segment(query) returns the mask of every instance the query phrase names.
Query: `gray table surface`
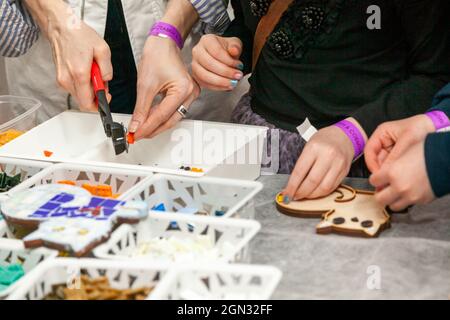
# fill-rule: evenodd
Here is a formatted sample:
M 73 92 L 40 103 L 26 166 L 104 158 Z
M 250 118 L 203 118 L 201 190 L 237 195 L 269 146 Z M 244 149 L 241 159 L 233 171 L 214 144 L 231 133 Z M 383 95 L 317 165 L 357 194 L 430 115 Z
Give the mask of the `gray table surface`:
M 450 299 L 450 197 L 440 199 L 429 205 L 416 207 L 405 214 L 397 214 L 392 217 L 392 227 L 375 239 L 366 239 L 332 235 L 317 235 L 314 230 L 318 220 L 293 218 L 280 214 L 276 209 L 274 203 L 275 196 L 285 185 L 288 179 L 288 175 L 263 176 L 258 180 L 264 184 L 264 188 L 255 198 L 256 218 L 262 225 L 261 230 L 251 244 L 251 263 L 277 266 L 283 273 L 283 277 L 273 296 L 274 299 Z M 367 188 L 367 181 L 362 179 L 348 179 L 346 183 L 358 188 Z

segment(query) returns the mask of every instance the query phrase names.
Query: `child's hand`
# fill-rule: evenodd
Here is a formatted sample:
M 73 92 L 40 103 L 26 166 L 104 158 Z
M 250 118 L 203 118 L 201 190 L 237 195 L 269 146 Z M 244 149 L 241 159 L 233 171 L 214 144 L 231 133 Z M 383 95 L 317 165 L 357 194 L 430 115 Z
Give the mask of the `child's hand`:
M 425 204 L 430 202 L 435 199 L 427 173 L 424 152 L 424 139 L 420 142 L 413 144 L 394 161 L 389 163 L 384 163 L 380 170 L 379 170 L 370 177 L 370 183 L 380 191 L 374 196 L 380 204 L 388 206 L 395 211 L 399 211 L 413 204 Z
M 413 117 L 397 121 L 387 122 L 379 126 L 371 136 L 365 148 L 365 159 L 369 170 L 373 173 L 378 172 L 384 164 L 388 164 L 394 162 L 398 159 L 413 145 L 419 142 L 423 142 L 425 138 L 428 134 L 436 131 L 433 123 L 429 117 L 425 115 L 418 115 Z
M 192 68 L 193 78 L 198 82 L 200 86 L 213 90 L 220 91 L 227 91 L 232 90 L 236 87 L 238 83 L 243 77 L 243 64 L 239 59 L 243 46 L 241 41 L 237 38 L 226 38 L 213 35 L 204 35 L 201 39 L 199 43 L 193 50 L 193 57 Z
M 326 196 L 332 193 L 339 185 L 349 172 L 351 167 L 354 154 L 354 148 L 351 141 L 343 131 L 335 126 L 329 126 L 318 131 L 306 145 L 302 152 L 290 177 L 287 185 L 282 194 L 291 200 L 314 199 Z

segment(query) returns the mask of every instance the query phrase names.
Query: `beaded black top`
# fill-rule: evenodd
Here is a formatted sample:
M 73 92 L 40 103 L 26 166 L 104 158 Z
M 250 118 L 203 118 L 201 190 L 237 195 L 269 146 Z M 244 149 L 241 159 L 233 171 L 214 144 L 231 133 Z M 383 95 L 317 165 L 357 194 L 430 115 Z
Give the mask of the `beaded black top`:
M 432 97 L 450 80 L 450 0 L 295 0 L 284 14 L 265 45 L 250 80 L 252 87 L 252 109 L 278 127 L 293 131 L 307 118 L 319 129 L 351 116 L 357 119 L 369 135 L 382 122 L 407 117 L 424 111 L 431 106 Z M 259 21 L 267 12 L 271 0 L 232 0 L 236 17 L 224 36 L 238 36 L 244 42 L 244 51 L 241 58 L 245 64 L 247 73 L 251 71 L 253 39 Z M 378 20 L 379 24 L 373 26 L 371 22 Z M 379 8 L 379 14 L 371 9 Z

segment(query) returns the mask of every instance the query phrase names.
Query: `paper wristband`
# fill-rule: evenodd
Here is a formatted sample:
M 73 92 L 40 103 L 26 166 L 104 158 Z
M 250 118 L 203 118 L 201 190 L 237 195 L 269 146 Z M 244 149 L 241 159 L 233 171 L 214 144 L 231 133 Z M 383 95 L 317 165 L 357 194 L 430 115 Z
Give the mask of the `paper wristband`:
M 184 42 L 182 37 L 177 28 L 170 24 L 163 22 L 160 21 L 155 23 L 149 32 L 149 36 L 155 36 L 172 39 L 181 50 L 184 46 Z
M 307 142 L 311 139 L 314 134 L 317 133 L 318 130 L 311 124 L 308 118 L 306 118 L 304 122 L 299 126 L 298 125 L 297 130 L 302 138 Z
M 345 120 L 343 120 L 339 122 L 334 125 L 336 126 L 342 130 L 348 137 L 351 141 L 353 145 L 355 154 L 353 159 L 356 159 L 363 154 L 365 143 L 364 138 L 360 131 L 354 124 L 349 121 Z
M 450 121 L 446 114 L 443 111 L 437 110 L 434 111 L 426 112 L 425 116 L 426 114 L 432 121 L 437 131 L 441 129 L 446 128 L 450 126 Z

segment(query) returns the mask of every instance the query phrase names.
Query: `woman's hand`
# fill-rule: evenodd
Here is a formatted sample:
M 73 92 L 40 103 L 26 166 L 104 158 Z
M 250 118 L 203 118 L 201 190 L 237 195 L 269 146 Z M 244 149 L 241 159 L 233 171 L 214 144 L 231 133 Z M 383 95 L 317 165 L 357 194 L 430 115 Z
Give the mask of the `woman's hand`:
M 91 82 L 91 74 L 92 62 L 95 60 L 99 65 L 103 81 L 107 82 L 113 79 L 113 69 L 111 61 L 111 53 L 108 44 L 91 28 L 82 22 L 80 30 L 74 29 L 56 29 L 52 31 L 50 41 L 52 45 L 57 74 L 57 82 L 61 88 L 67 91 L 75 98 L 79 105 L 80 110 L 93 112 L 97 111 L 93 89 Z
M 390 164 L 394 162 L 398 159 L 413 145 L 424 140 L 429 133 L 435 132 L 435 128 L 433 123 L 429 117 L 425 115 L 420 115 L 399 121 L 387 122 L 379 126 L 370 138 L 365 149 L 365 157 L 366 163 L 370 171 L 374 173 L 381 169 L 384 164 Z
M 345 133 L 339 127 L 331 126 L 322 129 L 312 136 L 311 140 L 307 143 L 291 175 L 287 186 L 282 193 L 285 196 L 290 200 L 312 199 L 326 196 L 333 192 L 339 185 L 349 172 L 354 156 L 354 148 L 352 143 Z M 357 124 L 355 120 L 349 119 L 355 124 Z
M 243 69 L 243 63 L 239 60 L 242 50 L 242 42 L 237 38 L 227 38 L 214 35 L 204 35 L 193 51 L 192 73 L 194 78 L 199 84 L 202 87 L 218 91 L 226 91 L 233 90 L 244 76 L 242 71 Z
M 181 51 L 172 39 L 150 36 L 146 42 L 138 69 L 137 94 L 137 100 L 133 116 L 129 126 L 129 131 L 135 134 L 135 139 L 150 138 L 172 127 L 183 118 L 176 110 L 182 105 L 187 109 L 200 94 L 200 88 L 189 74 L 181 56 Z M 199 18 L 197 12 L 189 1 L 168 1 L 165 15 L 161 21 L 172 25 L 179 31 L 182 38 L 186 39 Z M 163 96 L 158 105 L 152 106 L 157 95 Z
M 389 207 L 395 211 L 400 211 L 413 204 L 424 204 L 432 201 L 435 197 L 427 174 L 424 153 L 424 139 L 421 141 L 410 146 L 406 151 L 393 161 L 385 164 L 375 173 L 370 178 L 370 183 L 379 190 L 375 196 L 376 200 L 381 204 Z
M 170 39 L 151 36 L 147 40 L 144 49 L 142 58 L 138 69 L 137 98 L 136 104 L 133 116 L 129 126 L 129 131 L 135 133 L 135 139 L 150 138 L 174 126 L 182 117 L 176 110 L 183 104 L 187 109 L 200 94 L 200 88 L 189 74 L 187 69 L 182 60 L 180 51 L 175 42 Z M 152 103 L 158 94 L 163 94 L 163 99 L 159 104 L 152 107 Z
M 41 28 L 46 34 L 50 42 L 53 52 L 53 56 L 56 69 L 56 77 L 58 85 L 72 95 L 78 103 L 81 110 L 86 111 L 96 111 L 93 88 L 91 84 L 91 70 L 93 59 L 97 62 L 100 68 L 104 82 L 110 81 L 113 76 L 113 71 L 110 48 L 101 36 L 94 30 L 78 19 L 72 9 L 64 2 L 60 0 L 51 1 L 37 0 L 26 0 L 27 5 L 38 22 Z

